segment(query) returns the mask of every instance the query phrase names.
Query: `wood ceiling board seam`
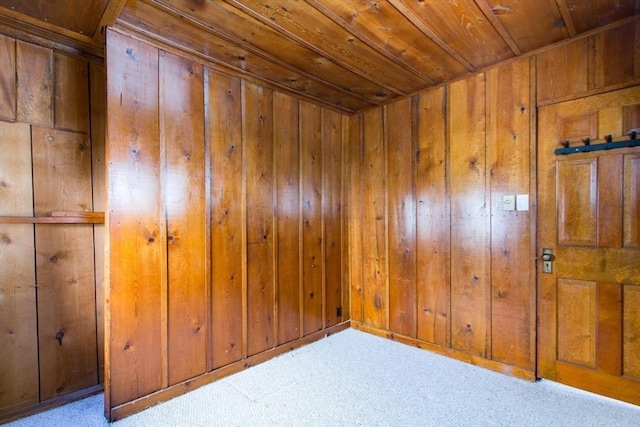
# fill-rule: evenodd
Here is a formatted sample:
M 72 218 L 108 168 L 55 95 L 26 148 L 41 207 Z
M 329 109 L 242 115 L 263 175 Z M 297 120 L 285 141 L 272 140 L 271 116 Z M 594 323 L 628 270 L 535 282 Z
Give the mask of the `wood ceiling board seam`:
M 239 0 L 223 0 L 233 5 L 247 14 L 267 24 L 283 35 L 299 42 L 320 55 L 332 57 L 335 62 L 366 79 L 385 88 L 397 95 L 402 96 L 419 88 L 406 90 L 400 89 L 388 83 L 383 82 L 368 73 L 348 64 L 344 59 L 337 58 L 340 56 L 344 56 L 348 49 L 346 49 L 342 52 L 334 46 L 334 50 L 340 55 L 331 55 L 311 42 L 296 34 L 292 31 L 264 16 Z M 387 76 L 390 81 L 398 82 L 397 76 L 389 75 L 389 70 L 376 67 L 367 62 L 366 65 L 377 73 Z M 357 62 L 361 63 L 364 58 L 370 55 L 354 55 L 346 56 Z M 372 50 L 367 46 L 362 46 L 367 50 Z M 398 71 L 405 72 L 406 70 L 399 68 Z M 396 69 L 395 63 L 391 63 Z M 325 16 L 326 20 L 330 18 Z
M 173 16 L 188 22 L 204 31 L 211 33 L 231 44 L 235 45 L 260 57 L 268 61 L 272 62 L 297 74 L 299 74 L 322 85 L 331 87 L 335 90 L 352 97 L 357 98 L 370 105 L 377 105 L 380 103 L 356 92 L 347 89 L 287 63 L 265 51 L 225 33 L 191 16 L 185 14 L 174 7 L 161 2 L 161 0 L 139 0 L 160 9 Z M 330 57 L 322 57 L 329 61 L 334 62 Z
M 474 0 L 474 1 L 478 7 L 500 35 L 505 42 L 510 48 L 516 56 L 522 55 L 522 51 L 515 41 L 510 33 L 503 24 L 497 17 L 493 11 L 491 7 L 487 2 L 487 0 Z
M 468 61 L 452 48 L 425 24 L 419 16 L 411 9 L 404 5 L 403 0 L 387 0 L 393 6 L 413 24 L 418 29 L 447 53 L 463 65 L 468 71 L 473 72 L 478 69 Z
M 501 11 L 498 13 L 491 13 L 495 17 L 511 36 L 522 52 L 527 52 L 559 42 L 569 37 L 568 29 L 563 21 L 556 0 L 538 0 L 534 2 L 529 2 L 509 0 L 513 7 L 503 7 L 500 3 L 505 0 L 475 0 L 478 4 L 483 3 L 491 10 Z
M 367 107 L 359 107 L 358 110 L 328 102 L 322 99 L 306 93 L 298 91 L 288 86 L 234 66 L 191 48 L 177 44 L 154 33 L 148 33 L 124 21 L 118 20 L 114 27 L 110 27 L 111 30 L 143 42 L 151 44 L 169 52 L 182 56 L 186 55 L 213 70 L 230 76 L 242 78 L 254 83 L 266 85 L 270 88 L 274 88 L 297 98 L 304 99 L 311 102 L 325 107 L 337 112 L 348 115 L 355 114 L 359 109 Z
M 570 37 L 575 37 L 577 34 L 576 28 L 566 0 L 556 0 L 557 5 L 563 20 L 568 31 Z
M 398 65 L 406 68 L 417 75 L 424 80 L 433 85 L 439 83 L 438 81 L 424 73 L 380 46 L 377 43 L 362 32 L 339 16 L 323 4 L 316 0 L 304 0 L 310 5 L 347 31 L 353 34 L 362 41 L 380 54 L 397 63 Z

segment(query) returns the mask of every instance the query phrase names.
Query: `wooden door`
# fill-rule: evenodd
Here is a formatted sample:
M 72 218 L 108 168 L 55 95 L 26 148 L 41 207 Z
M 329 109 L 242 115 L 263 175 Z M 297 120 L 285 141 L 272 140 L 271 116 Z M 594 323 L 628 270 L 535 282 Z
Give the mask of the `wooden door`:
M 555 156 L 554 151 L 565 141 L 570 141 L 571 146 L 583 145 L 586 138 L 591 138 L 591 144 L 602 143 L 607 135 L 612 135 L 614 141 L 629 139 L 628 133 L 640 127 L 640 86 L 545 107 L 539 110 L 539 127 L 538 174 L 539 178 L 538 255 L 538 376 L 640 405 L 640 147 L 626 148 Z M 552 273 L 544 273 L 541 256 L 543 249 L 553 250 Z

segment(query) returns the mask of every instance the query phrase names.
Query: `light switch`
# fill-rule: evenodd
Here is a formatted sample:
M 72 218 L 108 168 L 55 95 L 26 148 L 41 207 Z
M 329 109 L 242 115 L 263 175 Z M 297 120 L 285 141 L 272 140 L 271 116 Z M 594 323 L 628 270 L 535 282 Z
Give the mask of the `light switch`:
M 521 194 L 516 196 L 516 209 L 519 211 L 528 211 L 529 209 L 529 195 L 527 194 Z
M 516 210 L 516 196 L 514 195 L 503 195 L 503 210 L 506 211 L 512 211 Z

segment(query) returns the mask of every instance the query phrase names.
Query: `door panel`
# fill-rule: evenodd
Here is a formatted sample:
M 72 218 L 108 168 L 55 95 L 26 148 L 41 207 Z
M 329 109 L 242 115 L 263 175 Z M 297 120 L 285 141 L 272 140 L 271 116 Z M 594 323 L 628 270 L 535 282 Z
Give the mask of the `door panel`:
M 588 137 L 591 144 L 603 143 L 608 134 L 616 141 L 630 138 L 627 133 L 638 126 L 640 88 L 632 88 L 540 108 L 539 118 L 539 249 L 552 249 L 552 273 L 544 273 L 541 264 L 538 270 L 538 375 L 636 404 L 640 403 L 640 147 L 556 156 L 554 150 L 567 140 L 573 147 Z

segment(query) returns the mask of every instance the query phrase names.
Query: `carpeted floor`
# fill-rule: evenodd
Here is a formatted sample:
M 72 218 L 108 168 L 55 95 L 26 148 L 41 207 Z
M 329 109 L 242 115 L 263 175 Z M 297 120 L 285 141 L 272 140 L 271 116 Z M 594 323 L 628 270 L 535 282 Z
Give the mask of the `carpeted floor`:
M 401 344 L 349 329 L 154 407 L 113 424 L 114 427 L 195 426 L 556 426 L 604 427 L 640 426 L 640 407 L 597 396 L 547 381 L 533 383 L 513 378 Z M 11 423 L 6 427 L 49 426 L 107 426 L 102 414 L 103 395 L 99 395 Z

